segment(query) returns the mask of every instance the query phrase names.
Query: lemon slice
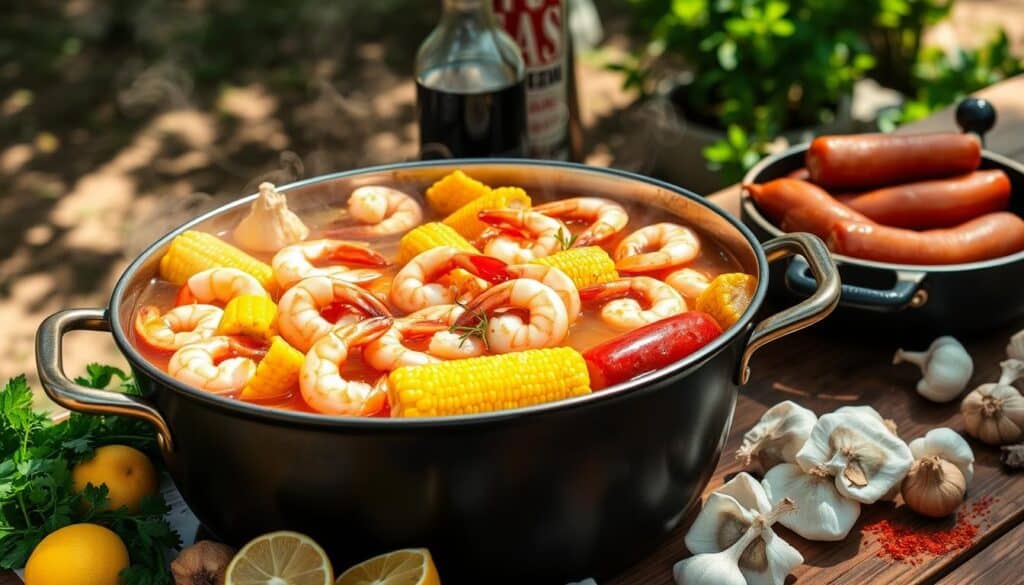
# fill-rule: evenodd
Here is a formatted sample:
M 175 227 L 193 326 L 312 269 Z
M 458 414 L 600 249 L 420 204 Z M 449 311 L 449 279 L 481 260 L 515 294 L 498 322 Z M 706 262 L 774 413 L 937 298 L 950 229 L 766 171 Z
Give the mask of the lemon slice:
M 404 549 L 377 556 L 351 567 L 338 578 L 334 585 L 440 585 L 440 579 L 428 549 Z
M 228 567 L 226 573 L 226 585 L 331 585 L 333 578 L 333 571 L 327 555 L 317 543 L 307 536 L 294 532 L 280 531 L 266 534 L 258 537 L 246 544 L 236 555 Z

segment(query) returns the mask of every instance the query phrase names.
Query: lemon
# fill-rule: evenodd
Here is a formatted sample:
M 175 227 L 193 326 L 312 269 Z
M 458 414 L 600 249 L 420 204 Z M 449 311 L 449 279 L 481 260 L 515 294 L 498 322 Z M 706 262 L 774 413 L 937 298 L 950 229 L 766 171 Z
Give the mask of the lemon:
M 107 528 L 94 524 L 73 524 L 57 530 L 45 537 L 32 552 L 25 569 L 25 585 L 118 585 L 120 572 L 129 566 L 128 551 L 119 536 Z
M 226 585 L 331 585 L 333 578 L 333 571 L 329 560 L 323 549 L 309 537 L 295 532 L 279 531 L 260 536 L 247 543 L 235 556 L 226 571 Z
M 76 492 L 82 492 L 89 483 L 98 487 L 104 484 L 108 487 L 109 509 L 116 510 L 123 506 L 132 511 L 137 511 L 142 498 L 147 495 L 155 493 L 158 487 L 156 471 L 146 455 L 140 451 L 131 447 L 122 445 L 109 445 L 97 448 L 92 459 L 77 464 L 72 471 L 72 478 Z
M 365 561 L 350 568 L 339 577 L 334 585 L 440 585 L 440 579 L 428 549 L 404 549 L 380 555 Z

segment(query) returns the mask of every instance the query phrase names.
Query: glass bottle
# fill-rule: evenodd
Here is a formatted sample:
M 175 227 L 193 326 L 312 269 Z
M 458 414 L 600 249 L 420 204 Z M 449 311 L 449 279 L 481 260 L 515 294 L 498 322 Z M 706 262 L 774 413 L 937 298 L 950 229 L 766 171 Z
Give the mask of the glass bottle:
M 456 157 L 526 156 L 528 146 L 525 95 L 525 66 L 519 47 L 496 23 L 490 0 L 444 0 L 444 9 L 440 23 L 421 45 L 416 58 L 417 103 L 420 133 L 421 159 Z

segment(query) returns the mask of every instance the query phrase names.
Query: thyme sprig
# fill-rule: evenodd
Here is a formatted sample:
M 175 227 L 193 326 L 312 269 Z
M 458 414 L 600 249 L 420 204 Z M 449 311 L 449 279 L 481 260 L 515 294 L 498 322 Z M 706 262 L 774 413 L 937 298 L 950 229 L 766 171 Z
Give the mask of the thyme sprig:
M 459 335 L 459 347 L 461 348 L 470 338 L 477 337 L 483 342 L 485 349 L 490 350 L 486 334 L 489 326 L 489 318 L 487 314 L 484 310 L 471 310 L 468 305 L 462 302 L 455 303 L 475 317 L 477 322 L 473 325 L 458 325 L 457 322 L 449 328 L 450 333 L 455 333 Z

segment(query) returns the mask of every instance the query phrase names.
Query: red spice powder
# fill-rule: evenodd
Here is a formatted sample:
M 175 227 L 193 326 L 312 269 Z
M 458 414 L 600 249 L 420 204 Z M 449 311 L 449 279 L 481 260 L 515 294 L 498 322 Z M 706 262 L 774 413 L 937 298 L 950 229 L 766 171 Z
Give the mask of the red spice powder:
M 974 541 L 981 527 L 990 524 L 990 509 L 997 499 L 990 496 L 983 496 L 961 510 L 954 525 L 950 528 L 935 530 L 918 530 L 910 527 L 897 525 L 888 520 L 883 520 L 865 526 L 864 532 L 873 535 L 880 547 L 877 556 L 884 559 L 918 565 L 931 558 L 969 547 Z

